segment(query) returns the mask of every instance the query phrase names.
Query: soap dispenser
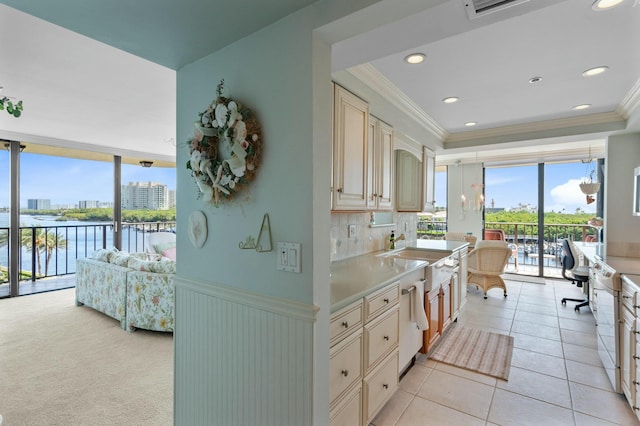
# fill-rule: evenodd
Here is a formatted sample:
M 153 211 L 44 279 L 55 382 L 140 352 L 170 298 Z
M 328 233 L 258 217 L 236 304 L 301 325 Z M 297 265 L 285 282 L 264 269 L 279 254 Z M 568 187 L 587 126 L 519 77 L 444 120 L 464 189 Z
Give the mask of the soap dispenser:
M 395 238 L 394 234 L 395 232 L 396 231 L 392 230 L 390 236 L 390 250 L 394 250 L 395 248 Z

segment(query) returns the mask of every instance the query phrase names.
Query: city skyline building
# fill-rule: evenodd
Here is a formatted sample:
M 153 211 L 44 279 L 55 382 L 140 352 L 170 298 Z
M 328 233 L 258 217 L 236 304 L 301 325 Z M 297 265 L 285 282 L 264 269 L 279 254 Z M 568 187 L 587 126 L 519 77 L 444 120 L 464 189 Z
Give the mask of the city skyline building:
M 165 210 L 169 209 L 169 192 L 167 186 L 161 183 L 155 182 L 129 182 L 128 185 L 122 185 L 121 193 L 122 205 L 122 209 L 129 210 L 147 209 L 154 210 Z
M 49 199 L 28 199 L 27 202 L 27 208 L 30 210 L 47 210 L 51 209 L 51 200 Z

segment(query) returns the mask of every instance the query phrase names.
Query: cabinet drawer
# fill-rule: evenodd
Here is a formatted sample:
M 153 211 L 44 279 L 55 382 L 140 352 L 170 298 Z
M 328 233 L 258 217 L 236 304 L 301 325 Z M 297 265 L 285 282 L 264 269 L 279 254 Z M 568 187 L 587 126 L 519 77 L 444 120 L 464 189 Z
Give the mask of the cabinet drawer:
M 633 313 L 635 313 L 634 305 L 637 305 L 636 300 L 636 287 L 624 282 L 623 280 L 622 284 L 621 299 L 623 306 L 630 310 Z
M 332 348 L 330 352 L 330 398 L 332 406 L 340 396 L 354 383 L 362 379 L 362 332 L 356 332 Z
M 365 323 L 370 321 L 379 314 L 390 308 L 399 302 L 399 282 L 394 283 L 394 284 L 365 297 L 364 301 L 365 319 Z
M 362 390 L 361 382 L 343 398 L 339 400 L 330 414 L 330 426 L 357 426 L 362 425 L 362 412 L 361 408 Z
M 331 345 L 337 343 L 341 337 L 345 336 L 358 328 L 362 326 L 362 317 L 363 311 L 362 302 L 358 301 L 357 303 L 346 307 L 332 315 L 330 322 L 330 341 Z
M 398 346 L 399 326 L 399 310 L 397 307 L 364 327 L 364 365 L 365 373 L 382 359 L 386 355 Z
M 393 395 L 398 386 L 398 353 L 397 351 L 389 355 L 385 361 L 368 376 L 364 379 L 363 406 L 363 411 L 364 415 L 367 420 L 365 424 L 369 424 L 372 419 L 382 407 Z

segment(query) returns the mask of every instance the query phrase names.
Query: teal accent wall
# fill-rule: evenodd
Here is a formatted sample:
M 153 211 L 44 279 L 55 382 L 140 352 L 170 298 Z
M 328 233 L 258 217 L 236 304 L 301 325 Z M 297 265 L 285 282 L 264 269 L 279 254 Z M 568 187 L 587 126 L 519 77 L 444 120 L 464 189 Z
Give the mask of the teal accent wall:
M 311 72 L 312 56 L 312 36 L 309 28 L 301 25 L 304 20 L 286 19 L 185 67 L 178 72 L 177 120 L 178 208 L 178 235 L 187 235 L 188 216 L 195 210 L 204 210 L 208 220 L 209 236 L 203 249 L 196 249 L 184 238 L 178 240 L 179 260 L 179 275 L 186 278 L 312 304 L 312 248 L 312 176 L 313 166 L 312 149 L 313 113 Z M 261 123 L 264 146 L 262 161 L 253 183 L 231 201 L 217 207 L 197 199 L 197 187 L 186 167 L 189 152 L 186 143 L 193 133 L 193 123 L 216 96 L 216 86 L 223 77 L 225 82 L 224 94 L 252 109 Z M 266 253 L 239 249 L 238 244 L 250 234 L 257 238 L 264 213 L 269 213 L 274 249 L 278 241 L 301 243 L 301 274 L 284 272 L 276 270 L 276 250 Z

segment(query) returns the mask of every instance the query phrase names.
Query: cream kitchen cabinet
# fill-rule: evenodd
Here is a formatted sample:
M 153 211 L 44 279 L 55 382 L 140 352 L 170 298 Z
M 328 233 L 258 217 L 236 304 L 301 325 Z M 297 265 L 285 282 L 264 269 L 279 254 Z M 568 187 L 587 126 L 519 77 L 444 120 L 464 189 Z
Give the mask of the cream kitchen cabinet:
M 367 197 L 367 208 L 374 210 L 392 210 L 394 203 L 394 141 L 393 128 L 376 117 L 370 116 L 368 128 L 368 151 Z
M 404 150 L 396 150 L 396 210 L 404 212 L 417 212 L 422 211 L 423 206 L 422 189 L 423 182 L 422 175 L 423 171 L 422 164 L 411 152 Z
M 423 147 L 423 158 L 422 165 L 423 169 L 422 174 L 423 182 L 422 187 L 423 189 L 421 193 L 423 197 L 422 199 L 423 203 L 422 207 L 422 211 L 426 212 L 430 212 L 434 211 L 435 205 L 435 153 L 426 147 Z
M 330 321 L 330 422 L 331 426 L 342 425 L 353 425 L 366 426 L 390 398 L 398 388 L 399 305 L 400 291 L 399 283 L 395 282 L 372 293 L 332 314 Z
M 640 406 L 638 385 L 640 385 L 638 372 L 640 365 L 638 361 L 640 355 L 637 350 L 637 333 L 639 333 L 639 315 L 638 308 L 640 308 L 640 288 L 633 282 L 623 278 L 620 305 L 620 320 L 619 324 L 620 336 L 620 364 L 621 386 L 622 390 L 634 411 L 634 412 L 640 419 Z
M 396 209 L 399 211 L 405 211 L 428 212 L 434 210 L 435 155 L 429 148 L 423 147 L 422 158 L 418 159 L 414 154 L 406 150 L 396 150 Z
M 332 210 L 366 210 L 369 205 L 368 178 L 370 174 L 369 129 L 369 111 L 367 102 L 359 98 L 339 85 L 334 84 L 333 144 L 333 155 Z
M 429 324 L 429 328 L 425 331 L 423 349 L 426 354 L 452 322 L 452 299 L 451 288 L 453 279 L 452 275 L 452 280 L 433 286 L 430 291 L 425 294 L 425 310 Z

